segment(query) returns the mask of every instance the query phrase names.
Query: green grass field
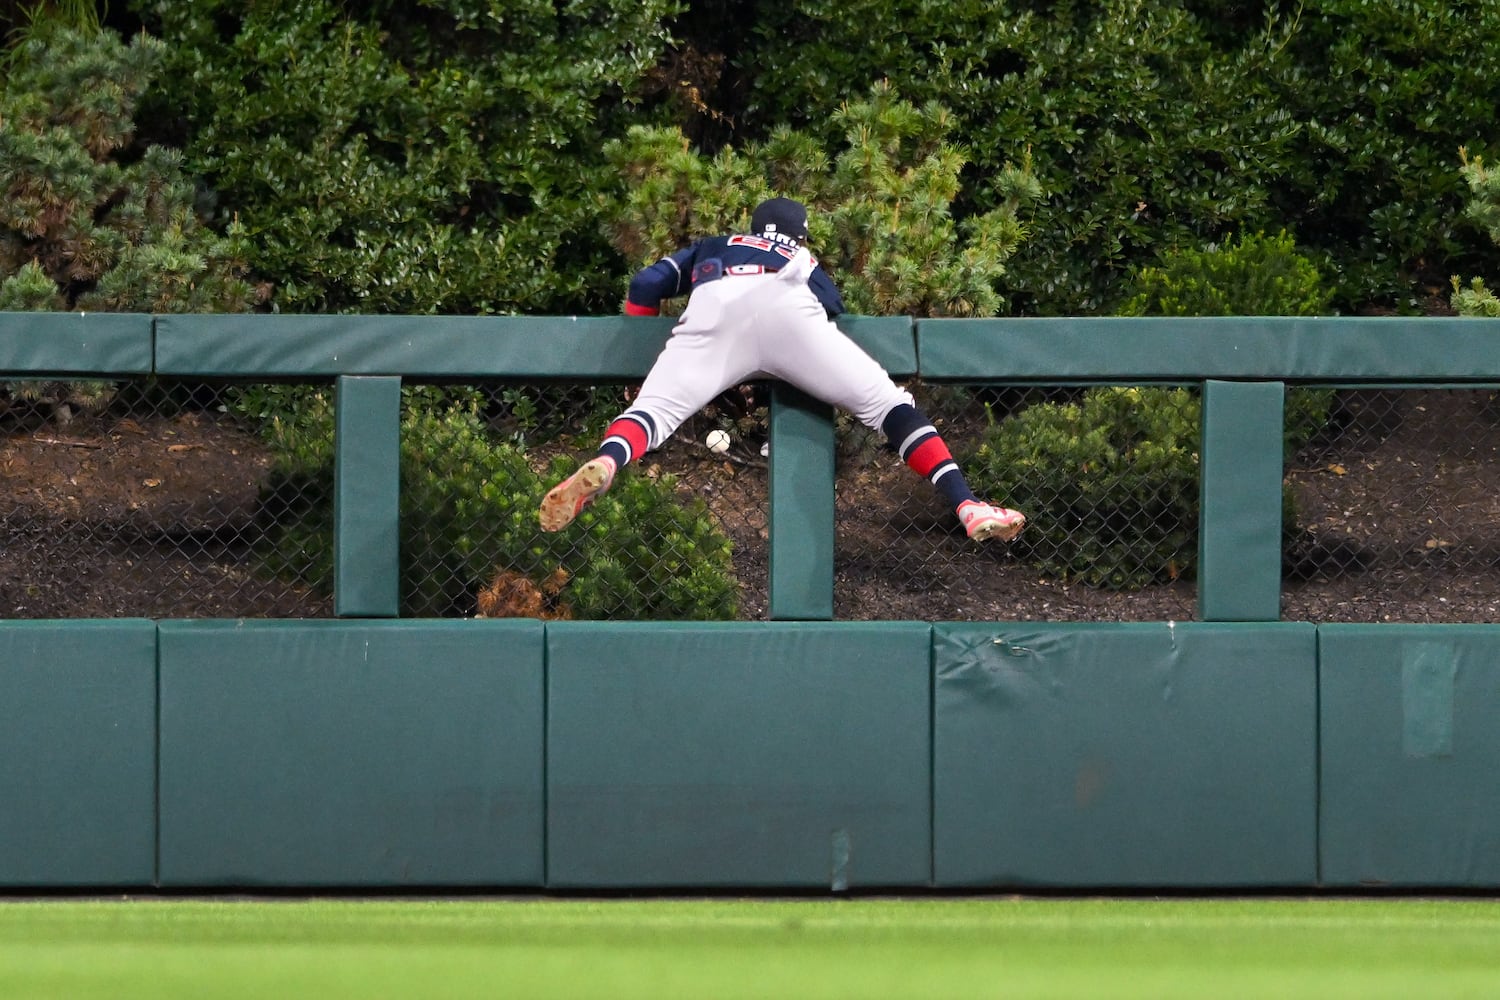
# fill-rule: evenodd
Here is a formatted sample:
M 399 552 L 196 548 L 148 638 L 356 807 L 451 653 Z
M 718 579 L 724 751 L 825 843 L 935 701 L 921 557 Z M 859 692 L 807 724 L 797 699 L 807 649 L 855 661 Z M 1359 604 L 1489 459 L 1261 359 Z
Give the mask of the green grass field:
M 1078 899 L 860 899 L 815 900 L 239 900 L 0 901 L 0 998 L 87 998 L 588 997 L 626 998 L 1003 997 L 1500 997 L 1500 901 L 1391 899 L 1226 900 Z

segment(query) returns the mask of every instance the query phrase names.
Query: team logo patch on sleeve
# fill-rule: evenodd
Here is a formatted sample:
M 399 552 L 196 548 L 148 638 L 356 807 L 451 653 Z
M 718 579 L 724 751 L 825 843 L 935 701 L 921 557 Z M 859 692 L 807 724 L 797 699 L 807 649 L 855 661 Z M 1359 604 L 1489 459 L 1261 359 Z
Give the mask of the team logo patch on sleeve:
M 694 267 L 692 275 L 692 284 L 696 285 L 716 280 L 723 276 L 723 266 L 720 258 L 710 258 L 700 262 Z

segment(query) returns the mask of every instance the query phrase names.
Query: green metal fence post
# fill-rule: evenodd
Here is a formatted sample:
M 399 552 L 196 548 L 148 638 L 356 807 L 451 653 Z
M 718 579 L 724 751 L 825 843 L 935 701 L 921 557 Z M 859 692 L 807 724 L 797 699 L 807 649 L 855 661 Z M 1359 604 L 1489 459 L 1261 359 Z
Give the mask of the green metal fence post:
M 1204 383 L 1200 459 L 1199 611 L 1204 621 L 1277 621 L 1280 615 L 1284 384 L 1280 382 L 1232 382 L 1209 380 Z
M 400 377 L 339 376 L 336 385 L 334 545 L 334 604 L 337 617 L 396 617 L 399 612 L 399 509 Z
M 769 505 L 770 530 L 769 553 L 769 616 L 776 620 L 832 620 L 833 614 L 834 515 L 834 462 L 835 442 L 832 408 L 787 384 L 775 383 L 772 389 L 770 428 Z

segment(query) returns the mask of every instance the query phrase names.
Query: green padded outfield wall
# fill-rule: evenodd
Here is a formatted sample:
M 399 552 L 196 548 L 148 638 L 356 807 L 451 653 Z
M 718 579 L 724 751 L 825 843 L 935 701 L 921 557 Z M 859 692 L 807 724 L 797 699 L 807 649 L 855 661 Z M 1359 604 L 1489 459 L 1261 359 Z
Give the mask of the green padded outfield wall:
M 155 879 L 156 627 L 150 620 L 0 621 L 0 887 L 149 887 Z
M 543 626 L 532 620 L 363 622 L 321 621 L 168 621 L 160 623 L 160 880 L 163 887 L 264 886 L 541 886 L 543 875 Z
M 1492 888 L 1500 885 L 1500 627 L 1483 625 L 1377 625 L 1324 625 L 1319 628 L 1321 689 L 1321 882 L 1331 888 L 1353 888 L 1374 886 Z
M 934 625 L 934 877 L 937 887 L 1267 887 L 1312 885 L 1316 872 L 1316 635 L 1311 624 L 955 624 Z
M 740 887 L 830 889 L 927 885 L 930 880 L 930 626 L 924 623 L 750 623 L 654 624 L 564 622 L 548 624 L 548 885 L 559 888 L 701 888 Z

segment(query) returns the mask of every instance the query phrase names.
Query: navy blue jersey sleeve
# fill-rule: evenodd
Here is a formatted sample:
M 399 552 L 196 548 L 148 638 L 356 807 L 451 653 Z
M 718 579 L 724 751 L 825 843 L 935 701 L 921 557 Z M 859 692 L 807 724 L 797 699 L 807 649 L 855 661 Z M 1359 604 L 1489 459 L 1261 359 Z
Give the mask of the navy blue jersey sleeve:
M 684 294 L 690 289 L 692 268 L 696 253 L 697 243 L 640 270 L 634 275 L 629 286 L 625 310 L 628 314 L 641 315 L 657 315 L 660 310 L 660 302 Z
M 834 283 L 820 265 L 813 270 L 809 282 L 809 286 L 824 307 L 829 317 L 834 318 L 846 311 L 840 292 Z

